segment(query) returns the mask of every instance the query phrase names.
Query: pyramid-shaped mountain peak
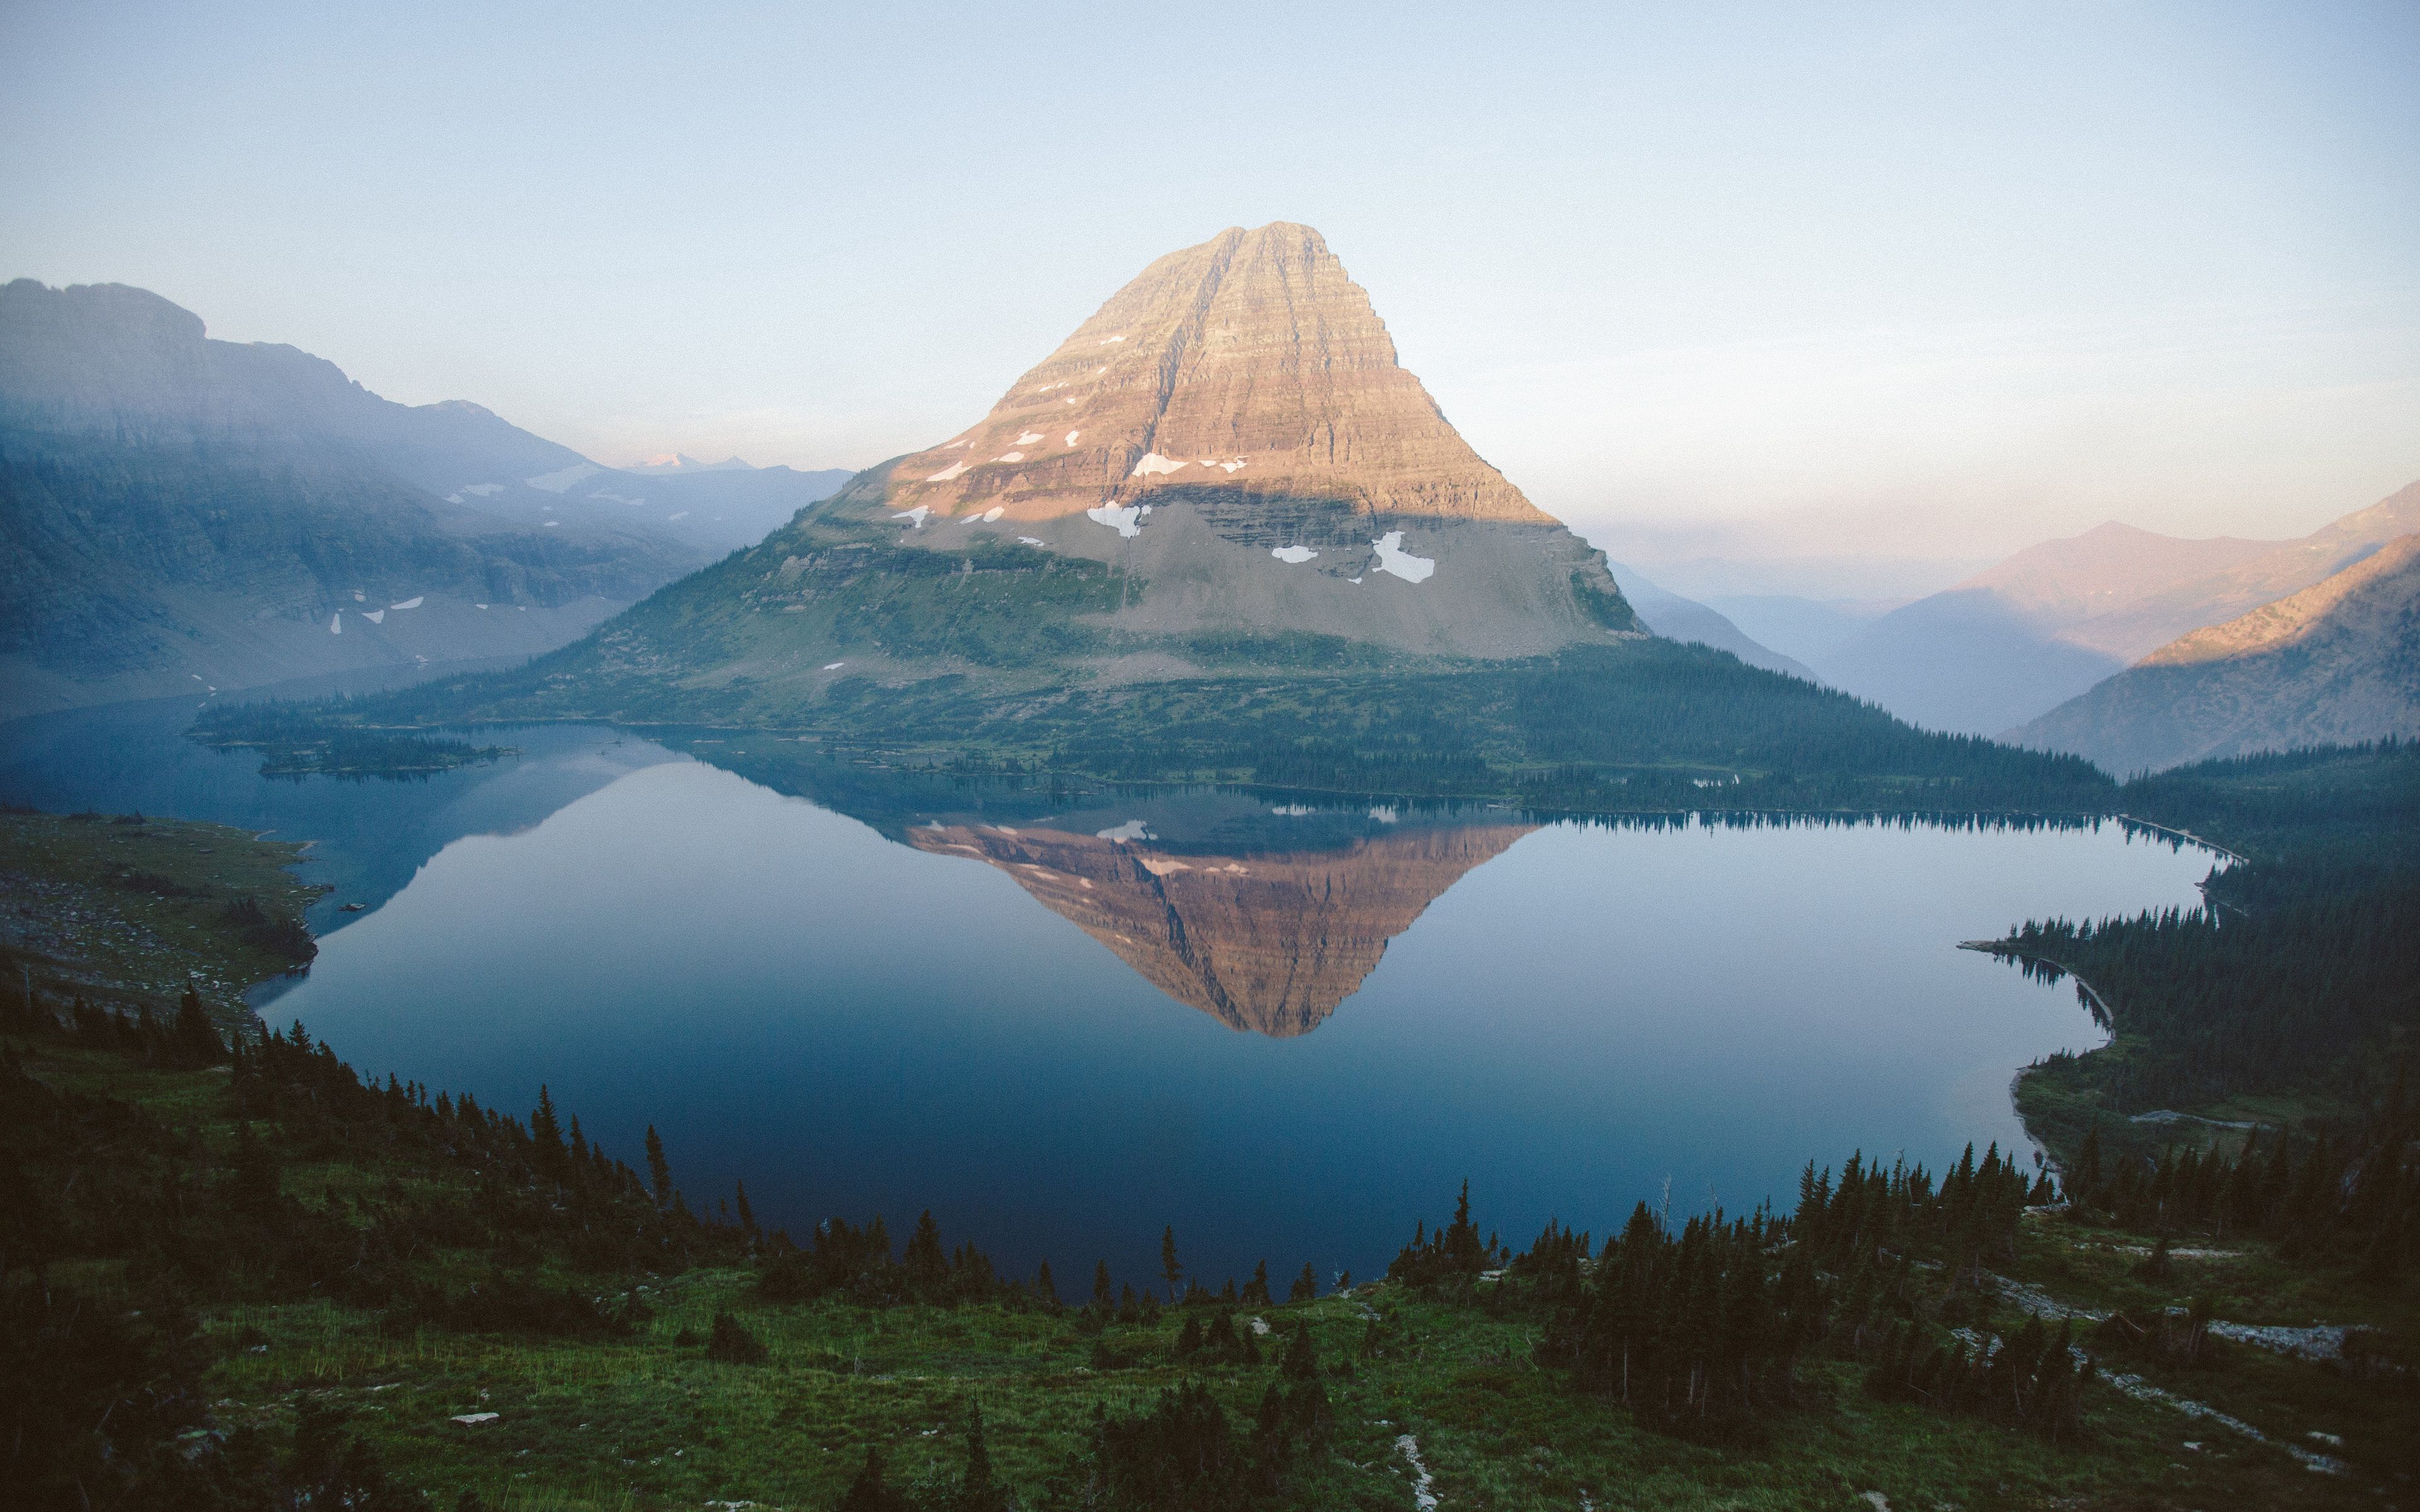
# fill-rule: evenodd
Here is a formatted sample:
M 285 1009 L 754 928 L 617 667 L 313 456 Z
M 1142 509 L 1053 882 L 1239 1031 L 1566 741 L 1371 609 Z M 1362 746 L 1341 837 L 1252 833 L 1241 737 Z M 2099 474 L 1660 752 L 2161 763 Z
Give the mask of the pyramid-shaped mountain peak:
M 766 538 L 603 626 L 545 674 L 575 683 L 592 675 L 660 709 L 789 719 L 832 697 L 883 699 L 915 687 L 950 699 L 1263 673 L 1288 680 L 1339 669 L 1449 669 L 1644 638 L 1601 552 L 1533 505 L 1464 442 L 1397 354 L 1369 299 L 1311 228 L 1281 224 L 1220 235 L 1154 262 L 1014 386 L 985 420 L 935 448 L 872 467 Z
M 1031 522 L 1143 501 L 1165 489 L 1335 501 L 1376 516 L 1544 523 L 1549 519 L 1465 442 L 1398 354 L 1369 298 L 1312 227 L 1276 222 L 1253 230 L 1236 228 L 1153 262 L 1012 387 L 979 425 L 892 466 L 890 498 L 901 508 L 922 505 L 946 517 L 1001 508 L 1005 518 Z

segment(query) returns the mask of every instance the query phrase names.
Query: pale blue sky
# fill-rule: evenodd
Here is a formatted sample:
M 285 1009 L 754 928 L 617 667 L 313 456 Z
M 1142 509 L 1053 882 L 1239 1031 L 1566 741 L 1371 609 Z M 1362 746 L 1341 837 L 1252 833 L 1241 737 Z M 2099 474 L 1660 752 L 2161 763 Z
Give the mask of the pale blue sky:
M 721 7 L 70 6 L 9 2 L 0 28 L 0 276 L 142 284 L 196 310 L 221 337 L 292 341 L 397 399 L 469 397 L 611 463 L 668 448 L 805 465 L 861 465 L 957 430 L 1149 258 L 1233 224 L 1300 219 L 1323 229 L 1452 419 L 1539 501 L 1632 558 L 1711 548 L 1979 556 L 2115 517 L 2181 533 L 2296 534 L 2420 475 L 2420 6 L 2060 5 L 1863 7 Z

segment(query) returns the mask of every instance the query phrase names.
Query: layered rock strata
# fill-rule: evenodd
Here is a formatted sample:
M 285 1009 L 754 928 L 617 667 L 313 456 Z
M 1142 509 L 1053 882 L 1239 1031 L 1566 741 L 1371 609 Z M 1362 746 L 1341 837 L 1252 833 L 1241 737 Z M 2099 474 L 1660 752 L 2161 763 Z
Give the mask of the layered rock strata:
M 789 717 L 853 679 L 892 688 L 941 677 L 983 697 L 1070 686 L 1509 659 L 1647 636 L 1600 552 L 1533 505 L 1462 440 L 1398 355 L 1370 301 L 1312 229 L 1283 224 L 1220 236 L 1154 263 L 1010 389 L 985 420 L 938 446 L 866 471 L 782 531 L 599 632 L 589 672 L 625 687 L 671 682 L 718 697 L 744 688 L 738 717 Z
M 1340 851 L 1226 856 L 1175 855 L 1138 839 L 988 825 L 911 828 L 906 838 L 924 852 L 983 860 L 1005 872 L 1038 901 L 1073 922 L 1167 995 L 1233 1027 L 1277 1037 L 1297 1036 L 1317 1027 L 1375 968 L 1388 945 L 1461 876 L 1507 849 L 1536 825 L 1504 825 L 1419 829 L 1361 840 Z
M 1148 501 L 1156 495 L 1204 486 L 1241 498 L 1337 501 L 1364 515 L 1553 524 L 1462 440 L 1418 378 L 1402 365 L 1385 324 L 1315 229 L 1280 222 L 1249 231 L 1237 228 L 1154 262 L 1010 389 L 983 422 L 947 441 L 891 464 L 883 477 L 897 508 L 923 506 L 946 518 L 1001 510 L 1004 520 L 1028 523 Z

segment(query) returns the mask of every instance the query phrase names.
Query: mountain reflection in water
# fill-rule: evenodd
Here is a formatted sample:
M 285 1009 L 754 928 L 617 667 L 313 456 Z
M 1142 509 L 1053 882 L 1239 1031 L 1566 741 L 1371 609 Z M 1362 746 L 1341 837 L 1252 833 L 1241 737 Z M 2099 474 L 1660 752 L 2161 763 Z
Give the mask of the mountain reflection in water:
M 908 841 L 925 853 L 978 858 L 1006 872 L 1029 894 L 1102 944 L 1162 992 L 1238 1029 L 1286 1039 L 1316 1028 L 1374 969 L 1388 945 L 1454 882 L 1539 826 L 1524 823 L 1403 828 L 1328 851 L 1174 855 L 1145 839 L 987 824 L 931 824 L 908 830 Z
M 2210 857 L 2131 840 L 2116 826 L 1761 816 L 1543 823 L 1506 808 L 1432 808 L 1228 790 L 1083 786 L 860 760 L 776 734 L 546 726 L 478 732 L 519 756 L 404 782 L 260 779 L 256 753 L 208 751 L 182 739 L 188 702 L 24 720 L 0 733 L 0 798 L 55 809 L 182 813 L 316 841 L 302 874 L 339 888 L 315 916 L 321 956 L 272 1006 L 360 1067 L 525 1110 L 542 1087 L 615 1157 L 635 1161 L 653 1124 L 692 1194 L 746 1184 L 758 1214 L 795 1232 L 825 1216 L 934 1216 L 1016 1273 L 1105 1257 L 1118 1275 L 1151 1273 L 1168 1224 L 1203 1276 L 1374 1268 L 1466 1178 L 1493 1225 L 1528 1234 L 1550 1218 L 1602 1231 L 1667 1186 L 1686 1211 L 1783 1195 L 1807 1159 L 1896 1150 L 1939 1168 L 1968 1142 L 2022 1142 L 2007 1089 L 2016 1067 L 2101 1037 L 2070 993 L 1956 946 L 2026 918 L 2195 906 Z

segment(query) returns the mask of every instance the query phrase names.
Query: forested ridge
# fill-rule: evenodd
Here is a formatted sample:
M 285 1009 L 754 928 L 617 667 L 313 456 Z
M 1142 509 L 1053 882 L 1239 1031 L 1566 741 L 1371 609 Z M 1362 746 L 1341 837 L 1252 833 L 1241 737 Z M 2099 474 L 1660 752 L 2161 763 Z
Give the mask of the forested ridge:
M 1855 1155 L 1838 1175 L 1807 1165 L 1794 1211 L 1729 1219 L 1719 1211 L 1688 1218 L 1678 1227 L 1639 1201 L 1620 1232 L 1592 1254 L 1590 1236 L 1551 1223 L 1526 1253 L 1508 1257 L 1476 1234 L 1465 1193 L 1452 1222 L 1405 1246 L 1387 1274 L 1421 1293 L 1532 1319 L 1540 1325 L 1534 1357 L 1577 1391 L 1608 1398 L 1666 1430 L 1715 1443 L 1757 1443 L 1776 1417 L 1811 1405 L 1803 1366 L 1823 1356 L 1861 1364 L 1867 1391 L 1879 1397 L 1991 1416 L 2059 1443 L 2082 1439 L 2082 1385 L 2090 1368 L 2065 1328 L 2048 1334 L 2033 1319 L 1999 1336 L 1962 1325 L 1988 1317 L 1996 1289 L 1989 1274 L 2015 1261 L 2021 1214 L 2054 1198 L 2048 1176 L 2025 1173 L 1992 1148 L 1978 1163 L 1971 1148 L 1940 1181 L 1900 1161 L 1887 1169 Z
M 2119 797 L 2125 813 L 2228 846 L 2243 858 L 2216 867 L 2204 887 L 2207 906 L 2098 920 L 2048 919 L 2025 923 L 1994 947 L 2033 973 L 2056 979 L 2071 972 L 2089 985 L 2114 1034 L 2112 1046 L 2082 1057 L 2062 1057 L 2027 1077 L 2020 1106 L 2055 1148 L 2071 1154 L 2095 1120 L 2164 1110 L 2217 1110 L 2254 1121 L 2346 1123 L 2410 1072 L 2420 1029 L 2420 745 L 2391 742 L 2213 761 L 2129 781 Z
M 1777 810 L 2107 813 L 2117 786 L 2081 758 L 2018 749 L 1978 737 L 1918 731 L 1846 694 L 1752 668 L 1710 648 L 1652 640 L 1497 665 L 1375 671 L 1313 655 L 1300 675 L 1209 677 L 982 697 L 950 675 L 896 687 L 845 674 L 814 704 L 756 707 L 742 676 L 708 690 L 553 671 L 549 657 L 515 672 L 440 679 L 398 692 L 215 714 L 196 732 L 210 742 L 307 744 L 307 731 L 417 730 L 539 719 L 599 718 L 639 727 L 714 727 L 807 736 L 836 756 L 902 765 L 1013 770 L 1038 780 L 1232 782 L 1278 788 L 1417 797 L 1508 799 L 1563 811 Z

